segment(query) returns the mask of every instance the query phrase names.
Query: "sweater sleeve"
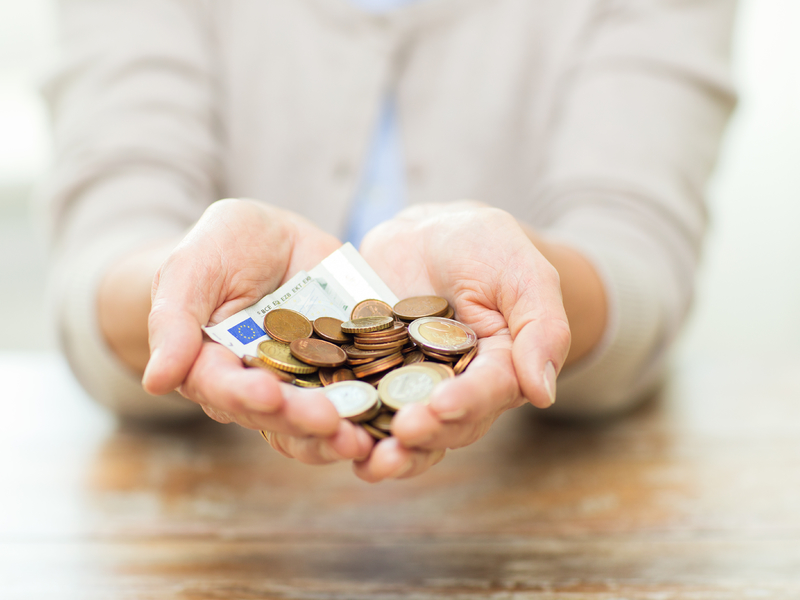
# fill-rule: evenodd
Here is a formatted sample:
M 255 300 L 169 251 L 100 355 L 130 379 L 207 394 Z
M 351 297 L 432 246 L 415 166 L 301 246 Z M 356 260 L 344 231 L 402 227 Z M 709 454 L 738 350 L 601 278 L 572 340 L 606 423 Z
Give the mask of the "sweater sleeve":
M 666 0 L 618 0 L 599 3 L 564 78 L 558 111 L 554 123 L 536 221 L 544 225 L 548 236 L 579 249 L 595 265 L 605 285 L 610 307 L 606 335 L 594 352 L 561 375 L 555 413 L 593 415 L 623 409 L 653 390 L 663 370 L 667 351 L 689 309 L 706 220 L 704 194 L 725 125 L 736 101 L 729 83 L 728 58 L 734 3 L 729 0 L 697 0 L 689 3 Z
M 207 4 L 199 0 L 61 0 L 60 5 L 62 60 L 44 90 L 54 119 L 55 165 L 40 195 L 40 207 L 50 243 L 51 264 L 49 302 L 64 353 L 78 379 L 92 396 L 123 416 L 176 418 L 197 412 L 195 405 L 175 394 L 154 399 L 143 391 L 138 377 L 117 360 L 102 337 L 97 320 L 96 294 L 102 277 L 113 262 L 143 245 L 182 233 L 218 195 L 220 166 L 217 123 Z

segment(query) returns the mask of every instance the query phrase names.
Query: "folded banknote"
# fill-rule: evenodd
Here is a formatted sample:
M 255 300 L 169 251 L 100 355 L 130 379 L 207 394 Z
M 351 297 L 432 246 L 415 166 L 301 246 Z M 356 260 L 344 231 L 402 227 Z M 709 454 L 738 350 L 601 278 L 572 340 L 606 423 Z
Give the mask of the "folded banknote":
M 353 306 L 365 299 L 380 299 L 392 306 L 397 303 L 398 299 L 351 244 L 347 243 L 326 258 L 312 270 L 299 272 L 278 289 L 257 302 L 216 325 L 203 327 L 204 332 L 213 340 L 227 347 L 239 357 L 247 355 L 256 356 L 258 344 L 269 337 L 263 329 L 264 316 L 270 311 L 279 308 L 291 309 L 302 314 L 312 321 L 323 316 L 335 317 L 343 321 L 349 319 Z

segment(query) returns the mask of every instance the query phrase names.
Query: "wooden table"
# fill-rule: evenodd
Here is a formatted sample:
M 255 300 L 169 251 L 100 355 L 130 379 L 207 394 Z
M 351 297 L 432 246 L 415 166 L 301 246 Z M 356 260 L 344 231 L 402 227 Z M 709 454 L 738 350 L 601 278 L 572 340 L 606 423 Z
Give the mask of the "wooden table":
M 148 430 L 120 427 L 81 393 L 58 357 L 44 354 L 0 354 L 0 372 L 4 393 L 1 445 L 3 491 L 0 518 L 0 598 L 106 599 L 149 598 L 209 599 L 294 598 L 322 599 L 471 598 L 708 599 L 800 598 L 800 361 L 766 356 L 679 361 L 663 394 L 624 419 L 581 426 L 546 422 L 526 409 L 507 414 L 479 444 L 453 453 L 426 475 L 410 481 L 368 485 L 356 479 L 346 464 L 329 467 L 304 466 L 275 454 L 256 433 L 207 421 L 179 429 Z

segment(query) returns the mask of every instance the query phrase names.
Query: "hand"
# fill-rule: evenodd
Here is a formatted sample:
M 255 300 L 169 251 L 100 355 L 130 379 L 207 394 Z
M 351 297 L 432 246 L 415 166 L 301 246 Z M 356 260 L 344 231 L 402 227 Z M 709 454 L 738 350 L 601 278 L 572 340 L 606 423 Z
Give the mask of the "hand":
M 527 401 L 543 409 L 555 401 L 556 377 L 566 359 L 570 346 L 570 330 L 562 301 L 558 274 L 509 213 L 470 202 L 440 207 L 413 207 L 368 233 L 360 252 L 399 297 L 433 294 L 448 298 L 459 320 L 473 328 L 479 339 L 479 352 L 467 370 L 457 378 L 439 384 L 429 405 L 408 405 L 398 412 L 393 423 L 393 437 L 379 442 L 368 459 L 355 463 L 355 474 L 367 481 L 416 476 L 440 460 L 447 449 L 469 445 L 484 435 L 500 414 Z
M 221 321 L 272 292 L 299 270 L 311 268 L 340 246 L 339 242 L 296 215 L 257 202 L 244 200 L 223 200 L 212 205 L 159 269 L 153 283 L 149 327 L 150 358 L 143 379 L 144 389 L 153 394 L 165 394 L 177 388 L 183 395 L 201 405 L 209 416 L 221 422 L 234 422 L 247 428 L 271 431 L 271 443 L 283 453 L 310 463 L 324 463 L 343 458 L 363 458 L 369 454 L 374 442 L 365 431 L 340 418 L 332 404 L 319 392 L 297 389 L 282 383 L 262 369 L 246 369 L 229 349 L 203 338 L 201 326 Z M 285 436 L 283 448 L 277 440 L 277 434 Z

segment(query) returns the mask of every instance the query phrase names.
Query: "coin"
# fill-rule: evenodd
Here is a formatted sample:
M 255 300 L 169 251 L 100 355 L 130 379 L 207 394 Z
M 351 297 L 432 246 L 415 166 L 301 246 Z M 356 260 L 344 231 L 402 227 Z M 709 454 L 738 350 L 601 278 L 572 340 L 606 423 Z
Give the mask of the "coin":
M 453 368 L 455 375 L 461 374 L 467 367 L 471 362 L 477 353 L 477 346 L 474 346 L 468 353 L 464 354 L 454 366 Z
M 356 376 L 361 379 L 387 370 L 402 363 L 403 361 L 403 356 L 401 352 L 396 352 L 396 353 L 364 365 L 353 366 L 353 371 Z
M 352 370 L 344 368 L 336 370 L 333 374 L 333 382 L 336 383 L 346 381 L 356 380 L 356 377 Z
M 447 355 L 432 351 L 422 347 L 421 352 L 427 357 L 437 361 L 444 362 L 453 363 L 459 360 L 459 355 Z
M 322 368 L 318 370 L 318 375 L 320 380 L 324 386 L 328 386 L 335 382 L 334 377 L 335 369 L 331 368 Z
M 413 350 L 413 351 L 409 353 L 405 356 L 404 363 L 405 366 L 425 361 L 425 356 L 422 352 L 417 350 Z
M 295 379 L 295 376 L 291 374 L 277 369 L 271 366 L 258 357 L 246 355 L 241 359 L 245 365 L 252 368 L 260 368 L 269 372 L 280 380 L 286 383 L 294 383 Z
M 452 367 L 444 364 L 431 362 L 426 362 L 420 364 L 422 364 L 438 371 L 442 375 L 443 379 L 449 379 L 455 377 L 455 373 Z
M 461 354 L 468 351 L 477 344 L 477 336 L 471 328 L 457 321 L 436 317 L 419 318 L 409 325 L 409 336 L 419 345 L 428 350 L 444 354 Z
M 395 321 L 392 317 L 384 316 L 377 316 L 373 317 L 364 317 L 350 320 L 342 324 L 342 331 L 346 333 L 358 334 L 384 330 L 393 326 Z
M 302 374 L 312 373 L 316 371 L 317 367 L 306 364 L 298 360 L 292 355 L 288 344 L 283 343 L 273 340 L 265 340 L 259 344 L 258 348 L 259 358 L 274 368 L 291 373 Z
M 360 332 L 356 334 L 356 338 L 363 341 L 372 340 L 381 340 L 385 341 L 389 339 L 398 339 L 408 336 L 407 327 L 404 323 L 395 321 L 392 327 L 372 332 Z
M 346 345 L 341 347 L 347 355 L 349 364 L 355 364 L 351 361 L 371 361 L 375 359 L 387 356 L 395 353 L 397 349 L 393 348 L 382 350 L 362 350 L 357 348 L 353 345 Z
M 370 425 L 379 430 L 383 432 L 389 433 L 391 430 L 391 425 L 394 415 L 386 412 L 382 412 L 370 421 Z
M 309 320 L 303 315 L 295 311 L 287 309 L 276 309 L 267 313 L 264 319 L 264 328 L 267 334 L 272 338 L 280 342 L 290 343 L 296 339 L 310 338 L 313 332 L 313 328 Z
M 352 337 L 344 333 L 341 329 L 342 321 L 331 317 L 320 317 L 313 322 L 313 331 L 321 338 L 329 342 L 338 344 L 349 343 L 352 341 Z
M 338 367 L 346 363 L 347 357 L 345 353 L 339 346 L 323 340 L 313 339 L 296 339 L 290 345 L 290 350 L 293 356 L 299 360 L 312 366 L 331 368 Z
M 394 314 L 399 318 L 408 321 L 412 321 L 424 317 L 430 317 L 439 316 L 446 313 L 449 307 L 449 303 L 446 299 L 436 296 L 418 296 L 405 299 L 398 302 L 393 309 Z
M 324 384 L 318 374 L 319 373 L 311 373 L 311 374 L 295 377 L 294 385 L 298 387 L 309 388 L 318 388 L 323 387 Z
M 363 415 L 378 405 L 379 396 L 374 388 L 368 384 L 360 381 L 344 381 L 325 387 L 324 392 L 327 398 L 334 404 L 340 417 L 349 419 Z
M 369 351 L 376 351 L 392 349 L 400 350 L 404 346 L 406 342 L 405 340 L 393 341 L 382 343 L 363 343 L 357 340 L 353 344 L 357 349 Z
M 375 440 L 379 440 L 383 439 L 388 438 L 390 434 L 382 431 L 372 426 L 368 423 L 362 423 L 360 424 Z
M 382 402 L 388 406 L 397 410 L 408 404 L 417 403 L 427 403 L 435 387 L 442 379 L 441 373 L 435 369 L 425 364 L 418 364 L 402 367 L 384 376 L 377 389 Z
M 356 304 L 351 313 L 351 319 L 375 316 L 387 316 L 394 317 L 394 315 L 392 307 L 383 301 L 375 299 L 367 299 Z

